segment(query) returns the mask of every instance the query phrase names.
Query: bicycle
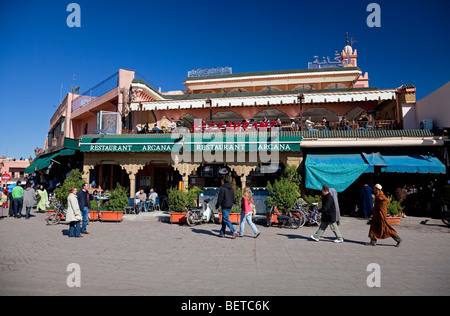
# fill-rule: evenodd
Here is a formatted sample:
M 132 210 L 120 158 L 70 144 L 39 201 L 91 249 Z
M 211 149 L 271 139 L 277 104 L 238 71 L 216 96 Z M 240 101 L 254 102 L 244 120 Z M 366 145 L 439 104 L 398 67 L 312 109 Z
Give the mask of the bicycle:
M 302 218 L 304 219 L 304 223 L 321 225 L 321 214 L 318 210 L 317 203 L 313 203 L 309 206 L 308 204 L 304 203 L 300 204 L 297 204 L 297 207 L 302 214 L 303 214 Z
M 55 207 L 55 212 L 50 213 L 47 217 L 46 220 L 47 224 L 50 225 L 54 225 L 59 223 L 64 217 L 65 220 L 66 210 L 61 206 L 60 202 L 56 202 Z

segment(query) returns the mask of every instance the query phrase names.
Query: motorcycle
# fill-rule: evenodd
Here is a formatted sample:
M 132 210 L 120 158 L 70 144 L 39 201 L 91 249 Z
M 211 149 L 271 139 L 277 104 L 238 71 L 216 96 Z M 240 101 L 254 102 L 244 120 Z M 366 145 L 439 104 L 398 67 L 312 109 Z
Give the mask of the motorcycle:
M 193 226 L 204 223 L 208 223 L 210 222 L 214 223 L 215 219 L 214 214 L 209 204 L 210 200 L 206 198 L 203 205 L 199 207 L 189 207 L 187 212 L 186 215 L 186 219 L 187 223 L 189 226 Z
M 304 225 L 304 219 L 302 219 L 302 213 L 300 212 L 288 211 L 285 215 L 281 214 L 275 206 L 272 206 L 270 213 L 267 214 L 267 226 L 270 226 L 275 223 L 279 225 L 279 227 L 283 227 L 296 229 Z

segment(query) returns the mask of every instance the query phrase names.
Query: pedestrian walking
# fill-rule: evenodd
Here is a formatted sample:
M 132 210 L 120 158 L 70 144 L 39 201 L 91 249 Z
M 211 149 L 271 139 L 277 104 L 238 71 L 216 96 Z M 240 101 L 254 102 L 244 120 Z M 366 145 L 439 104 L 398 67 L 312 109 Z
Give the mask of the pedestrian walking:
M 243 196 L 241 202 L 241 211 L 240 228 L 239 235 L 241 238 L 244 234 L 245 222 L 246 220 L 247 222 L 252 229 L 254 233 L 255 238 L 258 237 L 260 233 L 253 222 L 252 221 L 253 210 L 254 204 L 251 191 L 249 187 L 245 187 L 243 191 Z
M 67 202 L 68 206 L 66 214 L 66 222 L 69 222 L 69 230 L 68 237 L 83 237 L 81 234 L 80 223 L 82 216 L 78 202 L 77 194 L 77 189 L 74 187 L 72 187 L 69 194 Z
M 322 194 L 322 208 L 318 211 L 322 213 L 322 220 L 319 228 L 315 234 L 310 236 L 314 240 L 318 242 L 326 229 L 327 229 L 328 225 L 334 233 L 337 238 L 333 241 L 336 243 L 341 243 L 344 241 L 342 235 L 336 222 L 336 210 L 334 200 L 331 194 L 330 194 L 328 186 L 324 185 L 321 190 Z
M 46 204 L 49 199 L 48 194 L 46 190 L 42 184 L 39 187 L 39 188 L 36 193 L 38 202 L 37 205 L 37 211 L 40 212 L 45 212 L 46 210 Z
M 369 232 L 369 237 L 371 241 L 365 245 L 375 246 L 378 239 L 385 239 L 391 237 L 397 242 L 396 247 L 398 247 L 402 241 L 398 234 L 387 222 L 387 206 L 389 203 L 389 199 L 385 195 L 382 190 L 382 186 L 380 184 L 376 184 L 373 189 L 376 196 L 375 199 L 375 204 L 373 210 L 373 214 Z
M 30 217 L 31 208 L 33 208 L 36 204 L 36 195 L 35 191 L 31 182 L 28 182 L 23 192 L 23 207 L 25 207 L 26 211 L 25 215 L 25 219 L 29 219 Z
M 16 185 L 12 190 L 11 194 L 13 202 L 14 208 L 14 214 L 16 218 L 20 218 L 22 215 L 21 210 L 22 212 L 23 204 L 23 189 L 20 184 L 22 183 L 18 180 L 16 184 Z
M 238 234 L 229 220 L 229 214 L 232 207 L 234 203 L 234 191 L 227 177 L 222 180 L 222 185 L 219 191 L 216 205 L 216 209 L 222 208 L 222 225 L 221 229 L 219 233 L 219 237 L 224 237 L 226 228 L 228 226 L 231 231 L 233 240 Z
M 3 190 L 0 195 L 1 195 L 0 204 L 0 208 L 1 212 L 0 215 L 0 219 L 3 219 L 3 209 L 5 209 L 9 207 L 8 204 L 8 194 L 9 196 L 8 188 L 4 184 Z
M 339 226 L 340 220 L 340 209 L 338 199 L 338 195 L 337 191 L 333 188 L 329 188 L 329 191 L 331 195 L 333 198 L 335 206 L 336 212 L 336 222 Z
M 82 216 L 82 218 L 81 233 L 85 234 L 89 234 L 87 231 L 87 223 L 89 215 L 90 201 L 94 198 L 89 194 L 88 189 L 88 184 L 83 182 L 82 189 L 77 193 L 77 197 L 79 206 Z
M 373 211 L 373 200 L 372 195 L 373 191 L 371 186 L 369 184 L 365 184 L 362 188 L 360 192 L 360 197 L 362 200 L 362 206 L 364 213 L 365 218 L 368 218 L 372 215 Z

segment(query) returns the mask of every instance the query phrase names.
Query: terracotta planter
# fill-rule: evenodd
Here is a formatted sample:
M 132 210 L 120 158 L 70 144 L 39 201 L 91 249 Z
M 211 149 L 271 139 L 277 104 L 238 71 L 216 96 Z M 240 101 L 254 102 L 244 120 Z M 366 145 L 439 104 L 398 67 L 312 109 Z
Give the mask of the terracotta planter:
M 169 212 L 170 216 L 170 223 L 177 223 L 182 224 L 186 223 L 186 212 Z
M 123 220 L 123 211 L 99 211 L 99 215 L 100 221 L 108 221 L 119 222 Z
M 399 226 L 400 224 L 401 217 L 387 217 L 386 220 L 387 218 L 387 223 L 392 226 Z
M 89 216 L 91 221 L 95 221 L 99 220 L 99 217 L 100 211 L 96 210 L 89 210 Z
M 240 213 L 229 213 L 229 219 L 232 224 L 238 224 L 240 223 L 241 215 Z M 222 214 L 220 211 L 219 216 L 219 223 L 222 223 Z

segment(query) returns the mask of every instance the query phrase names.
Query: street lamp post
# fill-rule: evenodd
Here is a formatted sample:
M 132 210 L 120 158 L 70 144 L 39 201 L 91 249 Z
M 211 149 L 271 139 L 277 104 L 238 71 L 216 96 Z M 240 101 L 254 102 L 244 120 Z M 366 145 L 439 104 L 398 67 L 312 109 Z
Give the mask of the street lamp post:
M 300 131 L 303 131 L 303 107 L 304 95 L 303 93 L 299 93 L 297 97 L 300 105 Z

